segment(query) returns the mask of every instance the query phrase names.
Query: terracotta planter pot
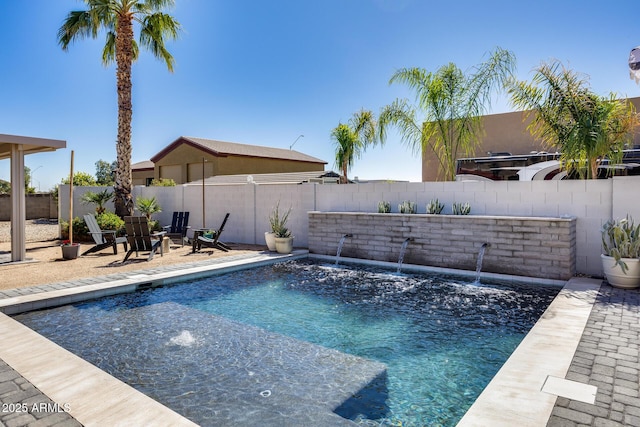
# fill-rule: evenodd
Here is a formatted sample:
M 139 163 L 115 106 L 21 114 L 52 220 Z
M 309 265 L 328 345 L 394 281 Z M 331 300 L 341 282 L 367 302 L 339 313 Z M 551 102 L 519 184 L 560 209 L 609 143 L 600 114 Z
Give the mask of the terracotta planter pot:
M 623 272 L 621 267 L 617 265 L 614 258 L 603 254 L 601 256 L 603 271 L 609 284 L 614 287 L 628 289 L 636 288 L 640 286 L 640 259 L 630 258 L 622 258 L 628 268 L 626 274 Z
M 269 251 L 276 251 L 275 237 L 275 233 L 271 232 L 265 232 L 265 241 Z
M 293 237 L 283 238 L 276 237 L 275 240 L 276 251 L 281 254 L 288 254 L 292 252 L 293 248 Z
M 68 260 L 76 259 L 79 255 L 80 251 L 80 244 L 76 243 L 75 243 L 71 245 L 65 245 L 61 246 L 63 259 Z

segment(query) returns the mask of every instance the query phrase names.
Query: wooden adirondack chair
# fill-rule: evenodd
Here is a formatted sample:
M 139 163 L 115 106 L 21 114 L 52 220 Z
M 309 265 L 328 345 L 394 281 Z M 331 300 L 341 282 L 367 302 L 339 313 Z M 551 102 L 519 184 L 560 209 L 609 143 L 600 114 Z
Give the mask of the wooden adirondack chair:
M 116 230 L 101 230 L 94 215 L 88 214 L 84 216 L 84 220 L 95 243 L 95 245 L 80 255 L 86 255 L 90 253 L 96 252 L 112 246 L 114 254 L 117 254 L 117 244 L 122 243 L 126 252 L 127 248 L 127 237 L 116 237 Z
M 147 260 L 151 260 L 159 247 L 161 255 L 163 257 L 162 239 L 167 232 L 161 232 L 151 233 L 149 227 L 147 218 L 143 216 L 125 216 L 124 218 L 127 237 L 127 241 L 130 247 L 123 261 L 124 262 L 135 252 L 137 257 L 140 252 L 149 252 L 149 256 Z
M 224 218 L 218 230 L 213 231 L 211 239 L 203 234 L 198 233 L 197 238 L 194 242 L 194 250 L 200 250 L 202 246 L 210 247 L 219 249 L 226 252 L 232 249 L 224 243 L 219 241 L 219 238 L 230 215 L 231 214 L 227 213 Z
M 173 224 L 161 227 L 168 233 L 166 235 L 170 238 L 180 238 L 183 247 L 187 239 L 186 235 L 187 231 L 191 226 L 188 226 L 189 212 L 186 212 L 173 212 L 172 223 Z

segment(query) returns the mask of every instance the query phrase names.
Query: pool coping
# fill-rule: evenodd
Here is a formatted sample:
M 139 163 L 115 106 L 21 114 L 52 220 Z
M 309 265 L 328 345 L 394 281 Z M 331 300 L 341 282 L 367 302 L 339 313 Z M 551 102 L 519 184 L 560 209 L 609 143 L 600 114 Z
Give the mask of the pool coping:
M 33 294 L 0 299 L 0 336 L 12 345 L 0 347 L 0 358 L 54 401 L 62 405 L 73 401 L 69 414 L 84 425 L 99 424 L 116 425 L 121 424 L 194 425 L 192 422 L 20 324 L 6 315 L 80 301 L 195 278 L 280 262 L 289 259 L 311 258 L 336 261 L 335 257 L 316 256 L 300 249 L 289 255 L 280 255 L 263 253 L 249 258 L 160 272 L 153 274 L 131 272 L 126 278 Z M 483 278 L 541 283 L 555 286 L 566 283 L 560 293 L 461 420 L 459 426 L 509 425 L 538 426 L 546 425 L 558 396 L 543 388 L 548 377 L 565 378 L 595 300 L 601 281 L 587 278 L 573 278 L 567 282 L 542 280 L 503 275 L 482 274 Z M 408 265 L 403 265 L 402 270 L 430 271 L 471 276 L 473 272 Z M 341 262 L 355 262 L 394 268 L 397 264 L 340 258 Z

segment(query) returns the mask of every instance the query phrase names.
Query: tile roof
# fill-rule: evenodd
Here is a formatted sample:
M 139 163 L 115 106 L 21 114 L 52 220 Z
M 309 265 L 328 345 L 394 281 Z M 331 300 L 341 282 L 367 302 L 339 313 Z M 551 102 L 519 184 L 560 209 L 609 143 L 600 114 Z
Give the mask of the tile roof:
M 149 160 L 145 160 L 147 161 L 143 161 L 132 164 L 131 167 L 132 171 L 133 170 L 154 169 L 154 163 Z

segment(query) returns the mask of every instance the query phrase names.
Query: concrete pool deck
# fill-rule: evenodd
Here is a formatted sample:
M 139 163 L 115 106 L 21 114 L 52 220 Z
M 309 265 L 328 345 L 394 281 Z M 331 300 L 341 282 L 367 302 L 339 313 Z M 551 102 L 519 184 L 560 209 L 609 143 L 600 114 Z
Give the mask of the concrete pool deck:
M 567 285 L 461 421 L 460 426 L 513 425 L 527 426 L 618 425 L 640 425 L 640 363 L 638 355 L 640 340 L 640 290 L 617 290 L 592 279 L 574 278 Z M 36 422 L 41 426 L 66 425 L 194 425 L 190 421 L 73 355 L 4 315 L 0 313 L 0 403 L 8 410 L 0 413 L 0 426 L 21 426 Z M 60 284 L 45 285 L 0 293 L 0 311 L 9 312 L 77 301 L 87 289 L 92 298 L 117 292 L 114 285 L 126 290 L 158 282 L 167 282 L 186 273 L 196 276 L 209 274 L 213 269 L 237 269 L 248 263 L 267 263 L 279 261 L 279 256 L 265 255 L 204 261 L 184 266 L 160 267 L 151 271 L 123 273 L 121 277 L 102 277 Z M 54 402 L 48 407 L 35 409 L 59 409 L 47 411 L 8 412 L 9 406 L 24 403 L 30 410 L 35 402 Z M 306 252 L 300 251 L 291 257 L 307 257 Z

